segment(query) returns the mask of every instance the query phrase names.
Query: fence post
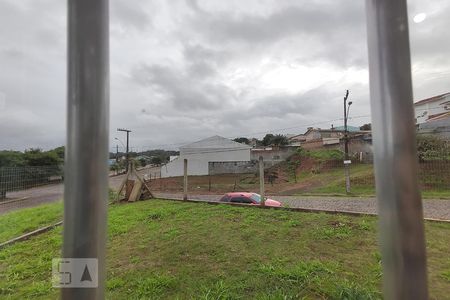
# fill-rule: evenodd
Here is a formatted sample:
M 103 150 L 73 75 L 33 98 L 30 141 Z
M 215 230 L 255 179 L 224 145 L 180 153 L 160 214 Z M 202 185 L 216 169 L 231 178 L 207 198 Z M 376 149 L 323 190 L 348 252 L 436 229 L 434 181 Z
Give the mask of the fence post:
M 104 299 L 106 230 L 108 193 L 108 182 L 109 98 L 109 0 L 68 0 L 68 84 L 67 117 L 67 141 L 65 173 L 63 248 L 63 258 L 92 258 L 97 259 L 98 267 L 98 286 L 94 288 L 61 288 L 62 299 Z
M 211 191 L 211 175 L 209 174 L 208 178 L 209 180 L 208 191 Z
M 370 91 L 376 183 L 380 224 L 380 239 L 383 267 L 384 299 L 428 299 L 427 285 L 425 241 L 424 233 L 422 203 L 418 185 L 418 173 L 412 89 L 407 10 L 406 0 L 366 0 L 367 28 L 369 59 Z
M 3 168 L 0 168 L 0 199 L 5 199 L 6 197 L 6 189 L 3 176 Z
M 344 160 L 344 166 L 345 176 L 346 188 L 346 192 L 347 194 L 350 193 L 350 165 L 351 161 L 349 159 L 345 159 L 347 160 Z
M 260 187 L 261 205 L 263 206 L 265 205 L 264 182 L 264 163 L 263 158 L 261 155 L 259 158 L 259 171 Z
M 183 196 L 183 200 L 187 200 L 188 198 L 188 170 L 187 172 L 188 164 L 188 160 L 186 159 L 184 159 L 184 171 L 183 190 L 184 192 Z

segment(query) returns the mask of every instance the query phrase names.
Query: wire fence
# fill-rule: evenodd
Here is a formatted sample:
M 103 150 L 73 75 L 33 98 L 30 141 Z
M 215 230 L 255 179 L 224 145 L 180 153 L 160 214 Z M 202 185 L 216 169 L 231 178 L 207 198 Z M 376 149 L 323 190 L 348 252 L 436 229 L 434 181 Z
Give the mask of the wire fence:
M 265 169 L 264 179 L 265 183 L 265 193 L 269 195 L 346 195 L 344 164 L 342 160 L 311 160 L 305 159 L 294 165 L 284 162 Z M 35 167 L 0 167 L 0 212 L 17 208 L 33 206 L 61 199 L 63 187 L 57 185 L 35 190 L 31 193 L 28 189 L 53 183 L 63 182 L 63 166 L 37 166 Z M 228 192 L 239 191 L 260 192 L 258 172 L 248 173 L 224 174 L 197 176 L 188 175 L 188 191 L 190 195 L 212 194 L 223 194 Z M 427 160 L 419 163 L 419 184 L 425 198 L 441 197 L 450 198 L 450 160 Z M 354 159 L 349 167 L 350 179 L 350 195 L 375 196 L 375 183 L 373 163 Z M 152 191 L 166 193 L 183 193 L 183 176 L 162 178 L 159 169 L 153 167 L 139 171 Z M 118 186 L 121 180 L 121 176 L 110 178 Z
M 265 169 L 265 192 L 274 195 L 323 194 L 346 194 L 344 165 L 342 160 L 306 161 L 293 168 L 284 163 Z M 196 176 L 188 175 L 188 192 L 196 194 L 215 194 L 236 191 L 244 191 L 259 192 L 259 175 L 255 173 L 245 173 L 243 174 L 227 174 Z M 431 160 L 419 163 L 419 183 L 421 190 L 429 195 L 440 195 L 450 197 L 450 160 Z M 373 163 L 354 160 L 349 166 L 351 194 L 356 195 L 375 195 L 375 181 Z M 183 177 L 175 177 L 163 178 L 157 173 L 146 177 L 148 183 L 152 190 L 156 191 L 177 193 L 183 191 Z
M 6 193 L 10 192 L 23 190 L 52 183 L 63 181 L 63 166 L 28 166 L 24 167 L 0 167 L 0 200 L 6 198 Z

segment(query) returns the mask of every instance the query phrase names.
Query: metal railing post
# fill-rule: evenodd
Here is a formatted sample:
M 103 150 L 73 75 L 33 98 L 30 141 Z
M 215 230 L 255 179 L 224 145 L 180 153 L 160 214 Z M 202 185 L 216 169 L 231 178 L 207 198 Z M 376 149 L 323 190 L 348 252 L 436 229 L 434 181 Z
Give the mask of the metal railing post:
M 98 288 L 62 288 L 62 299 L 104 299 L 106 230 L 108 191 L 108 169 L 109 107 L 109 0 L 68 0 L 68 79 L 67 142 L 65 173 L 63 258 L 98 258 Z
M 407 11 L 406 0 L 366 0 L 371 104 L 376 183 L 380 223 L 380 237 L 383 269 L 384 295 L 385 299 L 427 299 L 426 259 L 422 204 L 418 184 L 418 172 L 412 90 Z

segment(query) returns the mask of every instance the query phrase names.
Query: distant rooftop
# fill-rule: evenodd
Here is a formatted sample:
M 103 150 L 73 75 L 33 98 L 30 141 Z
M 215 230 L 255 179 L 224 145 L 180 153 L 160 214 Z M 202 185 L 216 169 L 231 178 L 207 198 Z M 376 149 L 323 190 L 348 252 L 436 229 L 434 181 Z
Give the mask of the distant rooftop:
M 441 100 L 448 96 L 450 96 L 450 92 L 446 93 L 429 98 L 425 99 L 419 101 L 414 103 L 414 105 L 419 105 L 427 103 L 436 101 Z
M 223 137 L 217 135 L 207 138 L 203 139 L 199 141 L 188 144 L 181 147 L 180 146 L 180 150 L 187 149 L 235 149 L 233 150 L 240 149 L 250 149 L 251 147 L 245 144 L 239 143 Z
M 353 126 L 348 125 L 347 128 L 348 132 L 356 132 L 361 131 L 359 127 Z M 344 131 L 344 126 L 338 126 L 333 128 L 335 129 L 333 130 L 340 131 Z

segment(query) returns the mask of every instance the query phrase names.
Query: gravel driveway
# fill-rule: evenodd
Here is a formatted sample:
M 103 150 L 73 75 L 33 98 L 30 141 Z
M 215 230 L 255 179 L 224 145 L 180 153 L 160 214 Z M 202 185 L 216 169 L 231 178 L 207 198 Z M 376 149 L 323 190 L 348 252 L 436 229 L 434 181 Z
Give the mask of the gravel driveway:
M 377 204 L 374 198 L 339 197 L 311 196 L 270 196 L 270 197 L 283 203 L 285 206 L 309 209 L 362 213 L 377 214 Z M 0 214 L 17 209 L 36 206 L 45 203 L 53 202 L 62 199 L 64 189 L 63 184 L 54 184 L 13 193 L 8 194 L 8 196 L 18 198 L 25 198 L 24 200 L 13 202 L 0 204 Z M 423 201 L 425 218 L 445 220 L 450 220 L 450 200 L 440 200 L 428 199 Z M 188 196 L 191 200 L 210 201 L 218 201 L 222 195 L 201 195 L 192 194 Z M 154 193 L 157 198 L 182 199 L 182 194 L 164 193 Z M 123 179 L 124 176 L 110 177 L 110 186 L 117 189 Z
M 282 202 L 285 206 L 299 208 L 333 211 L 339 211 L 361 213 L 377 214 L 377 203 L 375 198 L 351 197 L 346 198 L 346 197 L 300 196 L 270 196 L 270 198 Z M 443 220 L 450 220 L 450 200 L 443 200 L 428 199 L 423 200 L 424 210 L 424 217 L 429 218 Z M 218 201 L 222 195 L 189 195 L 189 199 L 193 200 L 208 201 Z M 159 193 L 155 193 L 155 196 L 161 198 L 178 199 L 182 199 L 183 195 L 181 194 Z

